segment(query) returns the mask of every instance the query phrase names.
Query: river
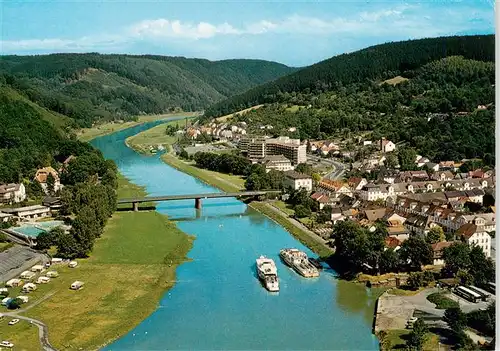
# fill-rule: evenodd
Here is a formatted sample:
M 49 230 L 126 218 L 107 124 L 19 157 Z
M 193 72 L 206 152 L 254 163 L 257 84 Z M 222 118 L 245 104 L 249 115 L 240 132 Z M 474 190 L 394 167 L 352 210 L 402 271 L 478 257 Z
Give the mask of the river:
M 307 280 L 299 276 L 280 261 L 278 253 L 281 248 L 296 247 L 312 255 L 314 254 L 277 224 L 235 199 L 203 199 L 203 208 L 198 213 L 194 208 L 194 200 L 159 203 L 157 210 L 178 223 L 178 228 L 197 237 L 188 256 L 192 261 L 180 265 L 177 270 L 177 283 L 162 299 L 157 310 L 129 333 L 104 349 L 106 350 L 270 350 L 378 350 L 378 342 L 371 332 L 374 303 L 372 293 L 364 287 L 336 279 L 334 271 L 328 270 L 322 272 L 319 278 Z M 143 156 L 125 146 L 125 138 L 162 123 L 157 121 L 138 126 L 95 139 L 91 143 L 103 152 L 104 156 L 115 161 L 121 173 L 136 184 L 144 186 L 150 195 L 214 192 L 218 190 L 163 163 L 158 156 Z M 276 262 L 280 279 L 280 291 L 277 295 L 267 292 L 257 280 L 254 260 L 261 254 L 273 258 Z

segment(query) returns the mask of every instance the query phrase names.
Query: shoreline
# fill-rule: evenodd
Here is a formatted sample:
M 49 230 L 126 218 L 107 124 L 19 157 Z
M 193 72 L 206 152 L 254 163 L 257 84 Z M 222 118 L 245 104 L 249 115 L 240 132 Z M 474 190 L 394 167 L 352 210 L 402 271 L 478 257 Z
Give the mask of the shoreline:
M 246 205 L 265 216 L 281 226 L 291 235 L 298 240 L 304 245 L 324 259 L 333 253 L 333 249 L 313 238 L 310 233 L 305 232 L 303 229 L 297 226 L 287 218 L 276 214 L 272 209 L 269 209 L 267 203 L 263 202 L 253 202 Z M 225 179 L 214 179 L 208 175 L 205 177 L 200 177 L 202 170 L 198 173 L 198 168 L 188 164 L 169 153 L 166 153 L 161 156 L 162 161 L 180 171 L 192 176 L 208 185 L 213 186 L 223 191 L 227 192 L 244 190 L 242 187 L 237 187 L 235 184 L 231 185 L 221 181 Z
M 192 248 L 196 237 L 181 230 L 167 216 L 156 211 L 119 211 L 114 213 L 106 225 L 103 234 L 98 240 L 90 257 L 78 260 L 78 268 L 72 269 L 65 266 L 56 266 L 60 276 L 33 293 L 33 298 L 23 316 L 43 321 L 47 325 L 51 344 L 58 350 L 70 349 L 100 350 L 126 335 L 155 312 L 168 291 L 174 287 L 177 280 L 177 268 L 182 264 L 190 261 L 188 254 Z M 24 349 L 40 348 L 38 338 L 32 340 L 27 337 L 36 331 L 27 326 L 22 335 L 15 337 L 18 330 L 5 326 L 6 338 L 12 332 L 13 341 Z M 119 173 L 119 192 L 124 196 L 146 194 L 144 187 L 134 184 Z M 67 288 L 75 280 L 85 281 L 85 288 L 76 294 Z M 22 340 L 31 340 L 22 347 Z M 164 235 L 158 236 L 158 231 Z
M 170 118 L 186 116 L 188 118 L 192 118 L 202 115 L 198 110 L 194 112 L 181 112 L 153 115 L 139 116 L 137 121 L 128 121 L 121 123 L 110 122 L 98 125 L 91 128 L 83 128 L 75 131 L 77 139 L 84 142 L 89 142 L 98 137 L 107 135 L 129 128 L 144 124 L 150 122 L 162 120 L 167 120 Z

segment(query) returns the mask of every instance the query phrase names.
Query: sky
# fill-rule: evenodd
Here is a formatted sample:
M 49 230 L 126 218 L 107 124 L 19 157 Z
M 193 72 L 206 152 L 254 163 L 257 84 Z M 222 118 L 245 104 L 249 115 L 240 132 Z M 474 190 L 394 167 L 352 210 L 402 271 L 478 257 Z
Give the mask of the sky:
M 382 1 L 358 0 L 328 1 L 218 0 L 150 1 L 78 0 L 0 0 L 0 53 L 25 55 L 64 52 L 84 52 L 148 54 L 205 58 L 212 60 L 243 58 L 271 60 L 298 67 L 312 64 L 339 54 L 353 51 L 384 42 L 453 35 L 494 34 L 494 0 L 472 0 Z

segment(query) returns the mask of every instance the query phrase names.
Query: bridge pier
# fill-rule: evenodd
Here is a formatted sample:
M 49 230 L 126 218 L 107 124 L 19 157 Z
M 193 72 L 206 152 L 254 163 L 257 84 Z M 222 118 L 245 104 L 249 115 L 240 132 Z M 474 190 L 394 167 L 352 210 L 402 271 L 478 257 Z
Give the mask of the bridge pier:
M 201 209 L 202 207 L 202 205 L 201 198 L 195 198 L 195 208 L 197 209 Z
M 138 210 L 138 202 L 133 202 L 133 211 L 137 212 Z

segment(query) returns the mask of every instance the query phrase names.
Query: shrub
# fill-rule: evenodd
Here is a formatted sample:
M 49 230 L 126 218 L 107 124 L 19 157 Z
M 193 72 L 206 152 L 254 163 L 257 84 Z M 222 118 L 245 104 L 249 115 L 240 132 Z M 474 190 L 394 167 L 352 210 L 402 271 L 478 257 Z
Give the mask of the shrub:
M 455 301 L 446 296 L 444 293 L 434 293 L 427 296 L 427 300 L 435 304 L 437 309 L 446 309 L 450 308 L 459 307 L 459 304 Z

